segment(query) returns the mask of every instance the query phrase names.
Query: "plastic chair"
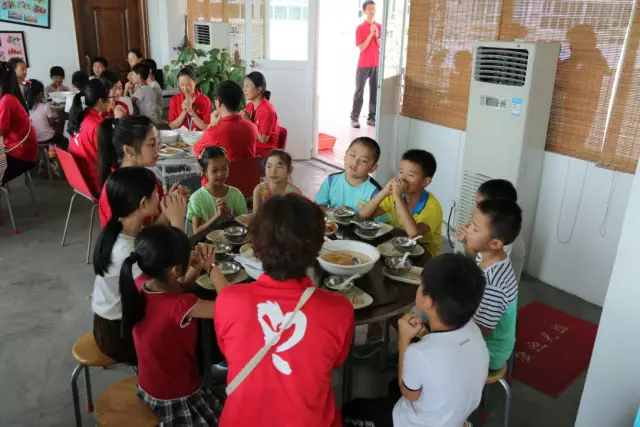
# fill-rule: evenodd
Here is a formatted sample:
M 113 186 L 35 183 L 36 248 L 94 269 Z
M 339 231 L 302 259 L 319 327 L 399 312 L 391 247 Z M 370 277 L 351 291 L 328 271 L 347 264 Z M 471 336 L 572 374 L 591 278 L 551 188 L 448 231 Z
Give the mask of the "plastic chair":
M 157 426 L 160 422 L 159 418 L 137 396 L 137 378 L 134 377 L 120 381 L 107 388 L 97 399 L 94 415 L 98 426 L 105 427 L 133 426 L 142 427 L 148 427 Z
M 261 172 L 261 166 L 262 158 L 258 157 L 252 157 L 254 158 L 239 159 L 232 162 L 229 169 L 229 175 L 227 179 L 227 184 L 235 187 L 239 189 L 245 197 L 252 197 L 254 189 L 260 182 Z
M 72 155 L 68 152 L 56 147 L 55 150 L 69 185 L 73 188 L 74 193 L 71 198 L 62 238 L 61 246 L 64 247 L 71 213 L 75 198 L 79 195 L 85 198 L 93 203 L 90 220 L 89 229 L 89 236 L 87 248 L 86 261 L 88 264 L 90 261 L 90 256 L 92 241 L 93 227 L 95 212 L 98 206 L 98 199 L 93 196 Z
M 282 150 L 286 150 L 286 148 L 288 133 L 287 129 L 282 126 L 280 126 L 278 141 L 278 148 Z
M 10 218 L 12 225 L 14 235 L 19 234 L 19 230 L 16 225 L 14 217 L 10 199 L 11 193 L 9 186 L 9 181 L 3 185 L 0 185 L 0 226 L 3 222 L 3 217 L 1 211 L 1 203 L 3 193 L 6 200 Z M 39 215 L 35 208 L 35 198 L 33 193 L 32 178 L 30 172 L 24 172 L 25 184 L 29 190 L 32 206 L 34 209 L 34 217 Z

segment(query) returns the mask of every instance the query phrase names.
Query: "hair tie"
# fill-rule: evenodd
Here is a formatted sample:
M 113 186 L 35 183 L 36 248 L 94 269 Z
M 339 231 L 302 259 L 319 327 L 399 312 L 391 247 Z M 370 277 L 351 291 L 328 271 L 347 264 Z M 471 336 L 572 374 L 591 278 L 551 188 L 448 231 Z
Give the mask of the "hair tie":
M 137 253 L 134 251 L 132 251 L 129 256 L 133 263 L 137 263 L 139 261 L 139 257 Z

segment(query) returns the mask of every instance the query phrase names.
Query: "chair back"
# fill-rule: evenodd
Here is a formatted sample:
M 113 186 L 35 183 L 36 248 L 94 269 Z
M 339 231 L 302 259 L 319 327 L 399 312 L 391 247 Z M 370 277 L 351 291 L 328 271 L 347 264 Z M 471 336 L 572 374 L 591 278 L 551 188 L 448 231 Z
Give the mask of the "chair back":
M 229 175 L 226 182 L 229 185 L 238 188 L 245 197 L 252 197 L 254 188 L 260 183 L 261 169 L 261 163 L 262 159 L 259 157 L 240 159 L 231 162 L 229 169 Z
M 287 139 L 288 133 L 287 129 L 282 126 L 280 126 L 278 141 L 278 148 L 282 150 L 286 150 Z
M 72 154 L 56 146 L 55 150 L 67 180 L 69 184 L 72 188 L 86 197 L 94 201 L 97 201 L 88 186 Z

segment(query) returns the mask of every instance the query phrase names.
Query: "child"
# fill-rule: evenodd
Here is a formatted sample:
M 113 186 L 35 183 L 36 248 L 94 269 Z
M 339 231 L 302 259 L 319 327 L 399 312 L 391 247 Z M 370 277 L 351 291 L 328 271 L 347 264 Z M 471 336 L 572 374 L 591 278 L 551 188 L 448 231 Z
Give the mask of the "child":
M 156 103 L 162 111 L 163 103 L 163 90 L 162 88 L 164 84 L 163 77 L 163 72 L 157 68 L 156 62 L 152 59 L 147 59 L 141 60 L 141 63 L 146 65 L 150 69 L 150 73 L 148 79 L 148 85 L 153 89 Z
M 100 79 L 110 91 L 110 98 L 114 100 L 113 110 L 109 114 L 116 118 L 121 118 L 133 114 L 133 106 L 131 100 L 127 97 L 122 97 L 123 89 L 122 83 L 117 75 L 114 72 L 106 71 L 101 75 Z
M 102 74 L 102 73 L 106 71 L 108 67 L 108 62 L 105 57 L 98 56 L 93 59 L 92 66 L 92 70 L 93 74 L 92 79 L 98 79 Z
M 290 183 L 290 177 L 293 171 L 291 156 L 283 150 L 273 149 L 267 156 L 265 160 L 265 181 L 256 186 L 253 193 L 253 214 L 257 214 L 264 203 L 270 198 L 277 195 L 280 196 L 290 193 L 302 194 L 301 190 L 296 186 Z
M 191 256 L 191 246 L 186 235 L 178 228 L 161 225 L 157 225 L 142 229 L 135 239 L 134 249 L 123 262 L 119 282 L 122 307 L 122 331 L 132 331 L 138 362 L 138 396 L 161 420 L 162 426 L 202 426 L 217 425 L 221 406 L 209 389 L 203 388 L 202 379 L 199 374 L 196 352 L 198 330 L 194 318 L 212 318 L 214 313 L 214 302 L 201 300 L 193 293 L 184 293 L 185 272 L 190 264 L 197 271 L 206 270 L 218 293 L 228 284 L 221 271 L 215 265 L 215 248 L 210 245 L 199 245 Z M 143 275 L 135 279 L 133 267 L 136 263 Z
M 68 113 L 70 112 L 73 102 L 75 94 L 81 91 L 86 87 L 90 80 L 88 74 L 82 71 L 77 71 L 72 74 L 72 86 L 74 94 L 67 96 L 65 107 L 65 112 Z M 83 109 L 84 107 L 84 101 L 82 101 Z
M 69 88 L 64 85 L 65 73 L 64 69 L 59 66 L 52 66 L 50 72 L 51 84 L 45 88 L 45 94 L 48 94 L 52 92 L 69 91 Z
M 315 202 L 322 207 L 330 209 L 346 206 L 358 212 L 361 206 L 370 201 L 382 188 L 369 174 L 373 173 L 378 167 L 377 163 L 379 159 L 381 151 L 376 141 L 368 137 L 359 137 L 353 140 L 345 154 L 344 163 L 344 172 L 329 175 L 323 183 L 315 198 Z
M 475 205 L 487 199 L 492 199 L 505 198 L 517 203 L 517 191 L 511 182 L 501 179 L 494 179 L 484 182 L 478 189 L 475 198 Z M 505 252 L 509 255 L 516 279 L 519 283 L 523 268 L 526 250 L 524 242 L 520 233 L 513 243 L 505 246 Z M 467 222 L 457 230 L 456 235 L 457 241 L 455 247 L 456 252 L 465 253 L 469 256 L 475 258 L 477 254 L 472 251 L 466 244 L 466 237 L 471 223 Z
M 199 159 L 202 174 L 206 177 L 206 183 L 190 197 L 187 214 L 187 219 L 192 221 L 194 234 L 207 228 L 215 222 L 222 218 L 231 219 L 239 215 L 246 214 L 248 210 L 243 194 L 236 188 L 225 184 L 229 173 L 229 162 L 224 150 L 219 147 L 214 146 L 205 148 Z
M 479 404 L 487 376 L 489 361 L 487 347 L 478 326 L 471 320 L 483 295 L 485 280 L 481 270 L 470 259 L 458 254 L 444 254 L 430 260 L 425 266 L 416 296 L 416 305 L 423 316 L 428 317 L 429 331 L 415 313 L 408 313 L 399 320 L 399 362 L 397 383 L 391 383 L 389 396 L 373 399 L 356 399 L 346 404 L 343 410 L 345 427 L 368 425 L 401 427 L 418 426 L 440 427 L 449 426 L 462 426 L 467 418 Z
M 404 229 L 409 237 L 423 236 L 419 241 L 433 258 L 440 253 L 441 243 L 442 211 L 441 205 L 434 195 L 424 189 L 431 183 L 437 167 L 436 160 L 432 154 L 424 150 L 412 149 L 403 154 L 398 178 L 393 178 L 372 200 L 360 209 L 360 216 L 365 219 L 370 219 L 386 213 L 391 213 L 391 224 Z
M 24 97 L 26 77 L 27 77 L 27 69 L 26 62 L 22 58 L 18 57 L 14 57 L 9 60 L 9 62 L 14 68 L 18 83 L 22 92 Z
M 148 84 L 148 80 L 151 70 L 144 64 L 141 63 L 134 66 L 133 69 L 138 87 L 132 97 L 132 101 L 135 107 L 139 110 L 140 114 L 151 118 L 154 123 L 158 122 L 161 116 L 161 107 L 156 102 L 156 96 L 153 89 Z M 130 83 L 126 83 L 129 88 L 129 93 L 131 90 Z
M 509 259 L 504 249 L 505 245 L 511 244 L 520 232 L 522 217 L 521 209 L 514 201 L 506 199 L 488 199 L 479 203 L 473 213 L 473 220 L 467 232 L 466 244 L 477 255 L 476 260 L 485 273 L 487 284 L 481 303 L 474 316 L 474 321 L 479 325 L 487 343 L 490 356 L 490 370 L 500 369 L 510 357 L 515 343 L 515 331 L 517 308 L 518 284 Z

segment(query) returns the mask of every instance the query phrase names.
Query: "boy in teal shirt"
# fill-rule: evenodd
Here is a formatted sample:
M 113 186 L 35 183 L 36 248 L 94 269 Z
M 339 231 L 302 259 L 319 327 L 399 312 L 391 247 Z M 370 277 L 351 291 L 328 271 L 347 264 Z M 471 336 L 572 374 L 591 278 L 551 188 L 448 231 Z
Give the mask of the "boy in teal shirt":
M 472 222 L 468 229 L 466 245 L 477 254 L 476 261 L 483 270 L 486 278 L 486 286 L 482 300 L 473 318 L 485 337 L 490 356 L 490 370 L 497 370 L 503 367 L 513 351 L 515 341 L 518 289 L 518 284 L 509 258 L 503 247 L 512 243 L 520 232 L 522 220 L 522 211 L 515 201 L 504 199 L 488 199 L 478 203 L 473 212 Z

